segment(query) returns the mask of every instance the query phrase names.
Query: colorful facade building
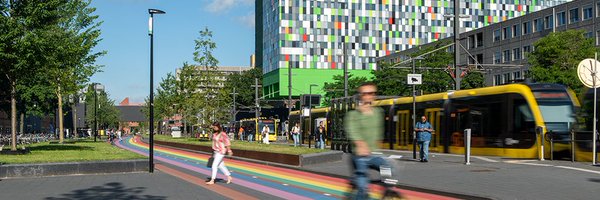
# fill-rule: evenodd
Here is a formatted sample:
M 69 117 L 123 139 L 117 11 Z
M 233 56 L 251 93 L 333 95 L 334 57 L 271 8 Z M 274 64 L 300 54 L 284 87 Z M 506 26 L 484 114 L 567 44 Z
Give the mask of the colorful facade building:
M 448 37 L 453 35 L 453 20 L 447 15 L 453 15 L 453 1 L 448 0 L 276 0 L 258 0 L 256 4 L 257 30 L 256 44 L 257 66 L 262 67 L 264 75 L 263 88 L 265 94 L 269 94 L 269 98 L 286 98 L 288 94 L 288 69 L 292 68 L 292 97 L 308 93 L 311 84 L 319 85 L 314 93 L 325 93 L 321 89 L 325 82 L 332 82 L 333 75 L 343 75 L 343 68 L 346 67 L 351 75 L 371 77 L 371 70 L 377 69 L 376 58 Z M 460 2 L 461 14 L 467 17 L 461 19 L 461 32 L 465 32 L 567 2 L 569 0 L 485 0 L 479 1 L 465 0 Z

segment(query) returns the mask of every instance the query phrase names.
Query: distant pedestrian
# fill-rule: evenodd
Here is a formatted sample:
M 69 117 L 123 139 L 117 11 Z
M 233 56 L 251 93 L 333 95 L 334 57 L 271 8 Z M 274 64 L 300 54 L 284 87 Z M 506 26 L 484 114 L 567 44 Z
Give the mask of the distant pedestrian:
M 238 132 L 239 138 L 240 141 L 244 141 L 244 129 L 241 125 Z
M 247 133 L 248 135 L 247 137 L 249 142 L 252 142 L 254 138 L 254 131 L 252 127 L 248 127 Z
M 299 144 L 299 138 L 300 132 L 299 123 L 295 123 L 295 126 L 292 128 L 291 133 L 292 131 L 292 136 L 294 141 L 294 145 L 296 148 Z
M 315 148 L 319 148 L 324 149 L 325 147 L 324 138 L 325 132 L 325 128 L 323 124 L 323 121 L 320 121 L 318 126 L 315 131 L 315 137 L 316 143 Z
M 270 129 L 266 123 L 263 127 L 262 132 L 261 130 L 261 134 L 263 142 L 263 143 L 268 144 L 269 144 L 269 137 Z
M 227 177 L 227 184 L 231 183 L 232 179 L 230 171 L 226 167 L 223 159 L 226 154 L 232 157 L 233 153 L 230 147 L 231 143 L 227 135 L 223 130 L 219 122 L 215 122 L 210 126 L 213 130 L 212 139 L 212 149 L 214 150 L 213 155 L 214 159 L 212 165 L 212 170 L 211 177 L 210 181 L 206 182 L 206 184 L 210 185 L 214 184 L 215 179 L 217 174 L 217 168 L 221 170 Z
M 423 162 L 428 162 L 428 150 L 433 130 L 431 125 L 427 120 L 426 116 L 422 116 L 421 121 L 416 123 L 415 128 L 416 133 L 417 131 L 417 142 L 419 146 L 420 152 L 420 161 Z

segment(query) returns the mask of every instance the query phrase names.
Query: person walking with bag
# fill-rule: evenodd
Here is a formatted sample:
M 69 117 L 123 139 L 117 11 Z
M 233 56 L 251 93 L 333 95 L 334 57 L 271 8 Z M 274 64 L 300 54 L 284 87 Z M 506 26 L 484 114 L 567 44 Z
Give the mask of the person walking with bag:
M 427 120 L 426 116 L 422 116 L 421 118 L 421 122 L 417 122 L 415 126 L 415 130 L 417 133 L 417 141 L 419 146 L 420 152 L 420 162 L 428 162 L 428 150 L 433 130 L 431 125 Z
M 222 129 L 220 123 L 214 122 L 211 126 L 212 130 L 213 128 L 212 148 L 214 151 L 213 155 L 212 172 L 210 181 L 206 182 L 206 184 L 210 185 L 214 184 L 215 179 L 217 174 L 217 167 L 223 173 L 227 176 L 227 184 L 231 183 L 232 179 L 230 171 L 226 167 L 223 159 L 226 154 L 232 157 L 233 153 L 230 147 L 230 141 L 226 133 Z
M 294 142 L 294 147 L 297 147 L 299 144 L 299 131 L 300 133 L 299 123 L 296 123 L 294 127 L 292 128 L 291 133 L 292 131 L 292 135 Z

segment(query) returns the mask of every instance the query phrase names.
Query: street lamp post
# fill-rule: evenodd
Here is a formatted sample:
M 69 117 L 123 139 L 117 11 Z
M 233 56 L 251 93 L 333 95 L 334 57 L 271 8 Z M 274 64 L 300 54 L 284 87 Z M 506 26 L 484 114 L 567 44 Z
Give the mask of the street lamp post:
M 96 87 L 97 83 L 93 83 L 94 95 L 94 134 L 94 142 L 98 141 L 97 140 L 97 108 L 97 92 Z
M 312 93 L 312 87 L 315 86 L 319 86 L 315 84 L 310 84 L 309 89 L 309 128 L 308 146 L 310 149 L 311 145 L 311 136 L 313 132 L 312 127 Z
M 97 140 L 98 133 L 97 118 L 97 111 L 98 105 L 97 100 L 97 93 L 100 91 L 104 90 L 104 86 L 98 83 L 92 83 L 92 87 L 94 91 L 94 134 L 94 142 L 98 141 Z
M 150 89 L 149 112 L 149 166 L 149 173 L 153 173 L 154 169 L 154 162 L 153 158 L 154 154 L 153 149 L 154 151 L 153 138 L 153 130 L 154 126 L 153 121 L 154 120 L 153 116 L 154 112 L 153 107 L 153 14 L 165 14 L 165 12 L 157 9 L 148 9 L 148 13 L 150 14 L 149 23 L 150 48 Z

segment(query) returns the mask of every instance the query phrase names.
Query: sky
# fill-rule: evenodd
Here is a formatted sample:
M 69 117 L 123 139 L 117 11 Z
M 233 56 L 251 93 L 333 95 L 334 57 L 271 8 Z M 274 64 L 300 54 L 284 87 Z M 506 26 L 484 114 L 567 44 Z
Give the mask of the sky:
M 215 56 L 219 61 L 219 66 L 250 66 L 250 57 L 254 52 L 254 0 L 92 0 L 90 7 L 96 7 L 96 14 L 101 22 L 102 39 L 94 49 L 95 52 L 106 50 L 107 54 L 97 60 L 96 64 L 103 66 L 100 72 L 91 77 L 91 82 L 97 82 L 104 85 L 106 91 L 118 105 L 124 98 L 129 97 L 131 103 L 142 103 L 149 96 L 150 54 L 150 38 L 148 34 L 148 9 L 152 8 L 163 10 L 166 14 L 154 16 L 154 89 L 169 72 L 174 74 L 176 69 L 182 66 L 184 62 L 194 64 L 193 55 L 195 44 L 194 40 L 200 36 L 199 31 L 206 27 L 213 32 L 213 40 L 217 43 L 217 48 L 214 52 Z

